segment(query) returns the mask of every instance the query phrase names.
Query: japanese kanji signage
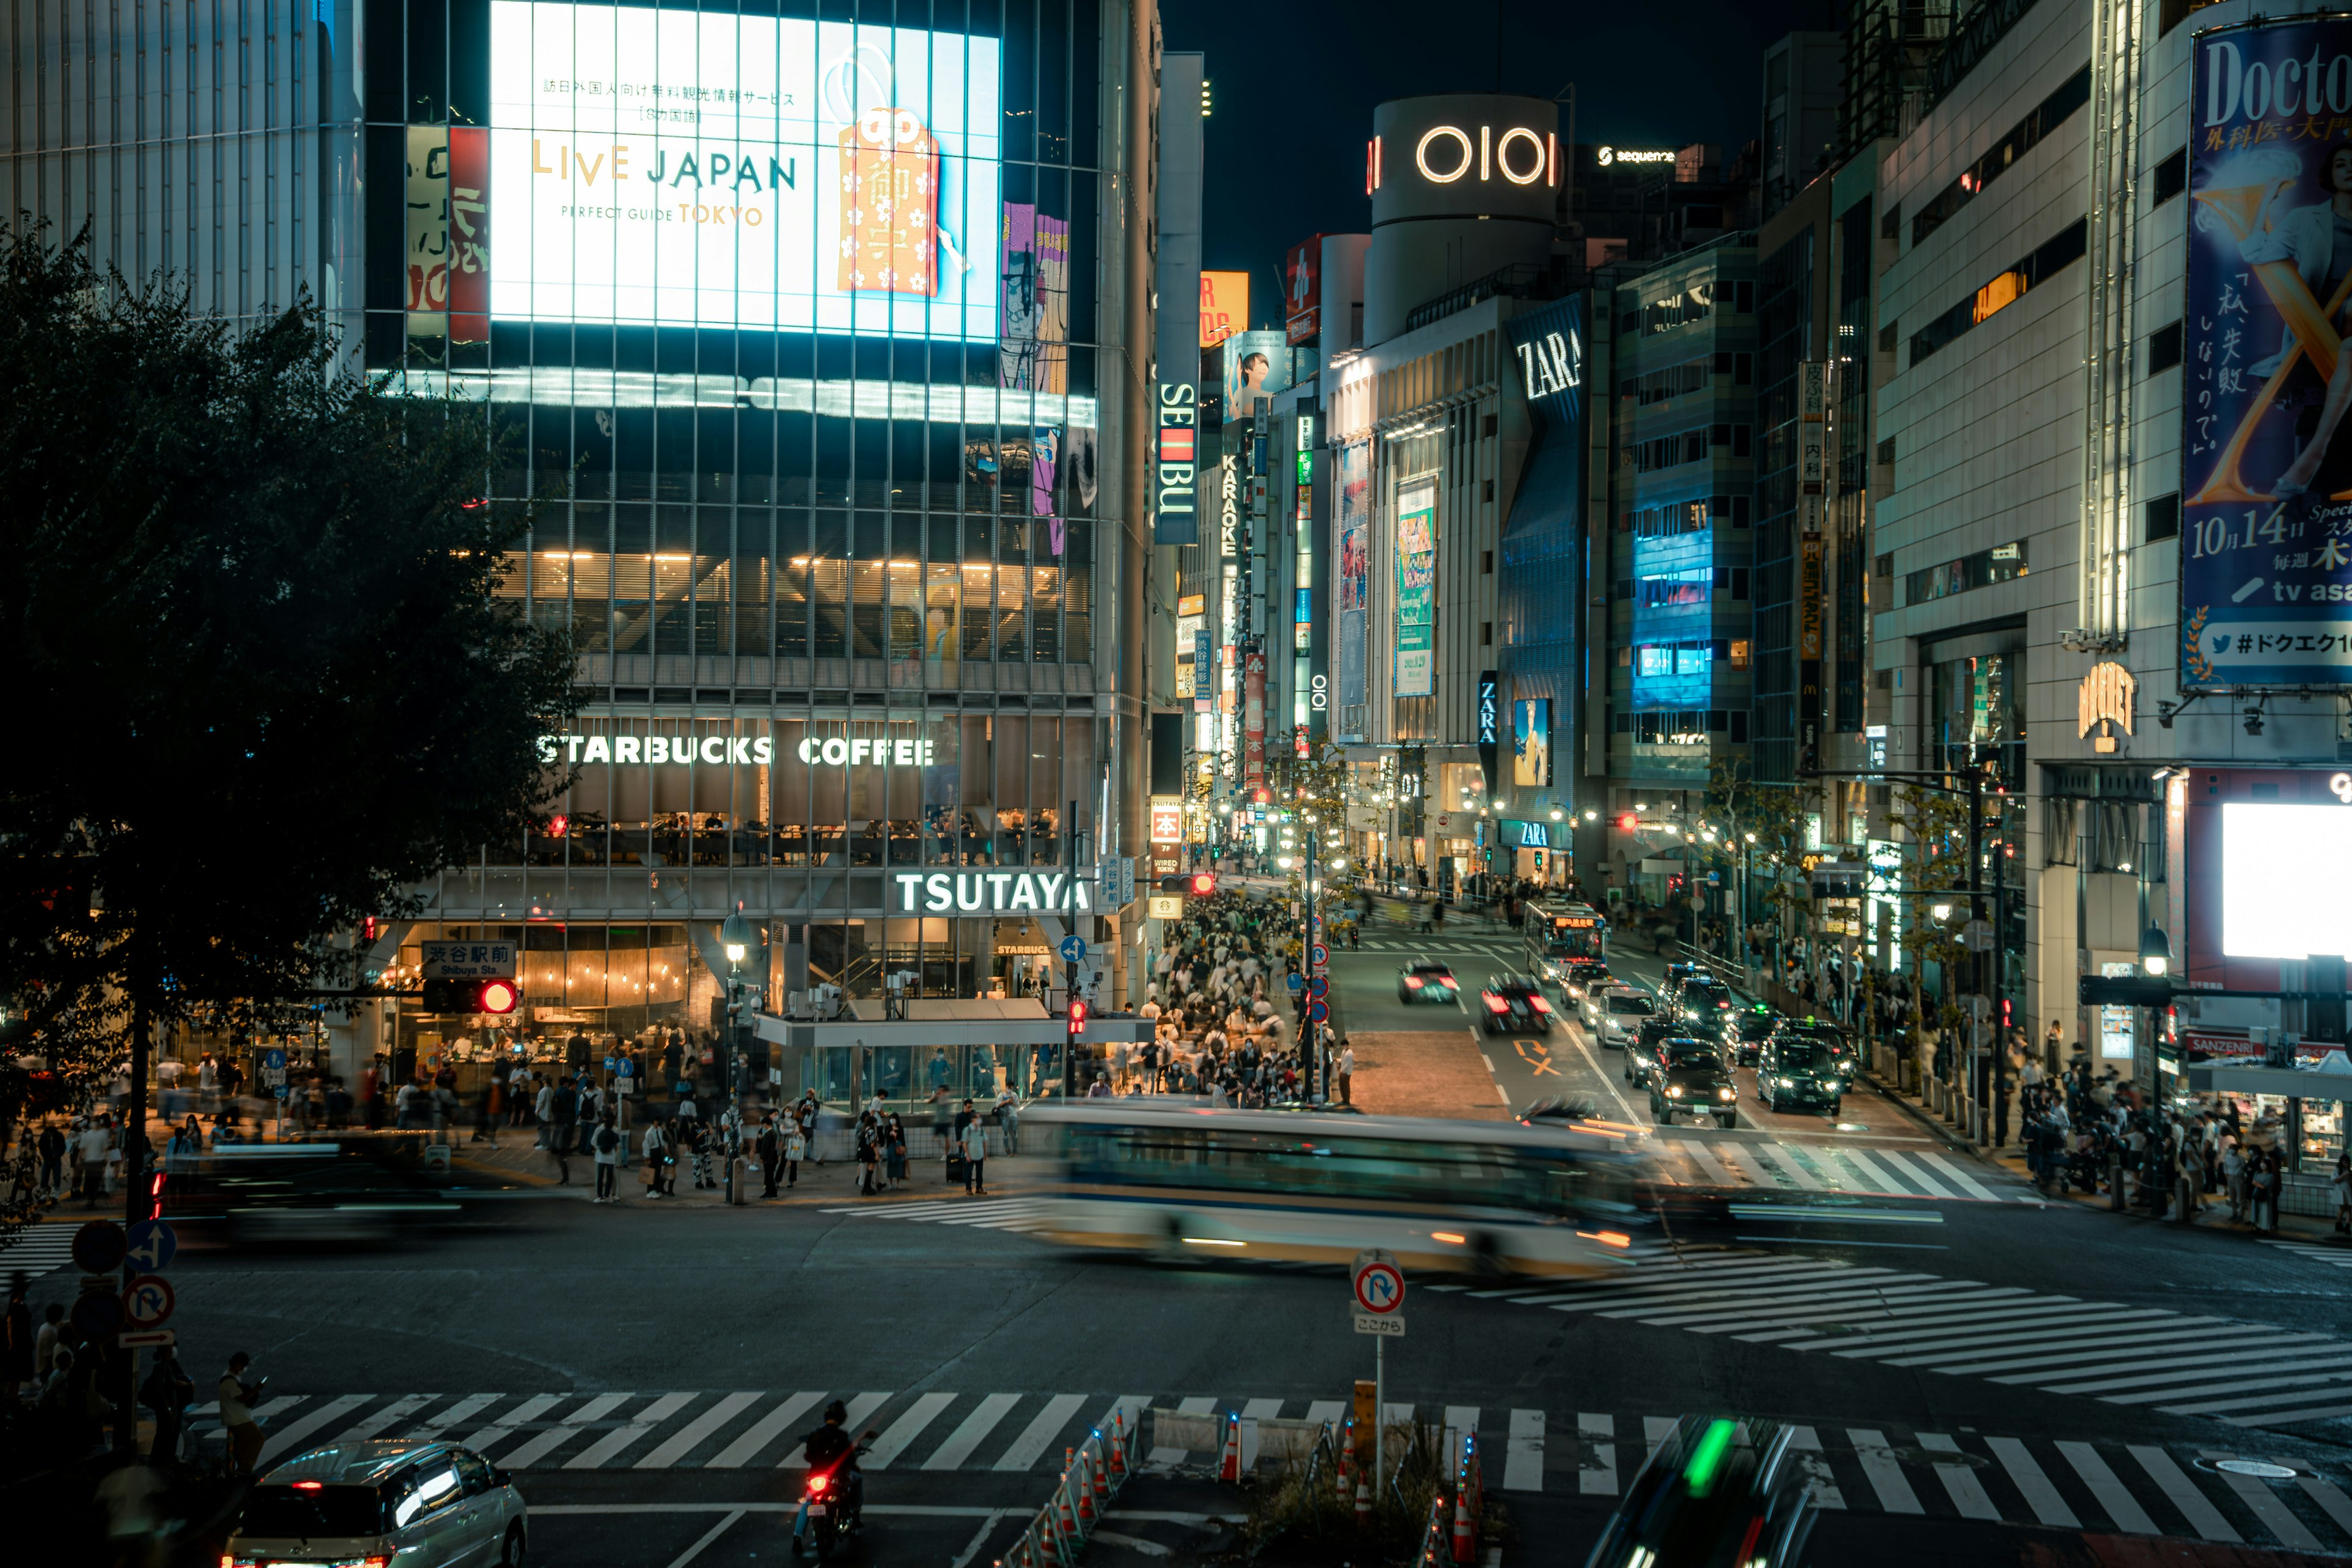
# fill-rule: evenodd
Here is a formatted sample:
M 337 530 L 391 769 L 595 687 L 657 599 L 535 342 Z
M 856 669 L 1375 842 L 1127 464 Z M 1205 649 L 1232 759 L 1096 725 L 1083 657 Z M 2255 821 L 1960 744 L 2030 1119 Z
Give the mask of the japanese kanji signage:
M 2344 82 L 2352 79 L 2352 18 L 2317 18 L 2217 28 L 2195 37 L 2189 152 L 2190 229 L 2185 309 L 2180 601 L 2182 689 L 2352 685 L 2352 435 L 2326 390 L 2338 374 L 2339 329 L 2352 284 L 2334 258 L 2337 232 L 2352 216 L 2352 121 L 2343 115 Z

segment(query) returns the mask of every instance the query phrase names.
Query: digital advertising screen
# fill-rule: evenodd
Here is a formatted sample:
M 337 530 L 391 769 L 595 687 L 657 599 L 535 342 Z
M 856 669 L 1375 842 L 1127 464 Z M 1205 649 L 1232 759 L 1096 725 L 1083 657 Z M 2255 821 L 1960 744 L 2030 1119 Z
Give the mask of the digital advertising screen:
M 2213 29 L 2194 38 L 2183 397 L 2183 498 L 2180 520 L 2181 683 L 2185 690 L 2254 685 L 2343 686 L 2352 682 L 2352 426 L 2345 422 L 2352 365 L 2343 363 L 2343 338 L 2352 316 L 2352 262 L 2343 237 L 2352 233 L 2352 18 L 2318 17 Z
M 2352 881 L 2352 809 L 2344 805 L 2231 801 L 2221 805 L 2221 952 L 2225 958 L 2291 960 L 2352 953 L 2352 903 L 2342 892 Z
M 1004 297 L 999 157 L 1001 48 L 996 39 L 907 28 L 633 6 L 492 0 L 488 193 L 489 311 L 500 320 L 870 334 L 974 342 L 998 340 Z M 1052 309 L 1042 265 L 1036 290 L 1019 294 L 1026 309 Z M 1045 236 L 1030 235 L 1034 254 L 1045 256 Z
M 1396 622 L 1393 660 L 1393 694 L 1398 697 L 1431 696 L 1434 693 L 1433 589 L 1436 572 L 1436 488 L 1433 480 L 1420 479 L 1403 484 L 1398 493 L 1395 530 Z
M 1514 757 L 1513 782 L 1521 786 L 1547 786 L 1550 782 L 1551 749 L 1550 726 L 1550 699 L 1516 700 L 1513 730 Z

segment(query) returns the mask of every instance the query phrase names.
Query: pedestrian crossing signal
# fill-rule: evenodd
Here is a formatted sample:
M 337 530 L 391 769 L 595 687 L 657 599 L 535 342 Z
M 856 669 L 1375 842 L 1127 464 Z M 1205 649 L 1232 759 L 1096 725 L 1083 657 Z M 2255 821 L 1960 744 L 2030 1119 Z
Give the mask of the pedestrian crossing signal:
M 1191 877 L 1189 891 L 1195 897 L 1207 897 L 1215 891 L 1215 875 L 1210 872 L 1197 872 Z
M 1082 999 L 1074 998 L 1069 1002 L 1067 1018 L 1067 1033 L 1071 1040 L 1076 1041 L 1082 1036 L 1088 1014 L 1088 1005 Z

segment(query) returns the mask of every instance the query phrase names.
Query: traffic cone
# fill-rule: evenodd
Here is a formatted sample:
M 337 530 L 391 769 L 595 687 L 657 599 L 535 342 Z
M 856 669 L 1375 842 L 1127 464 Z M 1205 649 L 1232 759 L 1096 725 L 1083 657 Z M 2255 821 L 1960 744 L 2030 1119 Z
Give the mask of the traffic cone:
M 1085 1454 L 1081 1451 L 1076 1459 L 1075 1468 L 1077 1493 L 1077 1516 L 1082 1527 L 1089 1527 L 1097 1521 L 1096 1495 L 1094 1482 Z
M 1339 1500 L 1343 1506 L 1350 1501 L 1354 1492 L 1353 1479 L 1353 1419 L 1347 1424 L 1343 1436 L 1344 1439 L 1339 1447 L 1337 1472 L 1337 1484 Z
M 1226 1482 L 1239 1483 L 1241 1478 L 1241 1454 L 1239 1437 L 1238 1415 L 1228 1412 L 1226 1437 L 1220 1467 L 1219 1480 Z
M 1112 1484 L 1104 1450 L 1105 1445 L 1098 1433 L 1095 1438 L 1092 1479 L 1094 1490 L 1108 1505 L 1111 1493 Z
M 1123 1407 L 1115 1410 L 1110 1449 L 1110 1472 L 1114 1479 L 1122 1483 L 1128 1475 L 1127 1447 Z
M 1356 1521 L 1360 1529 L 1369 1529 L 1371 1523 L 1373 1509 L 1371 1493 L 1367 1480 L 1359 1477 L 1354 1495 L 1354 1509 Z
M 1043 1510 L 1033 1522 L 1028 1532 L 1028 1541 L 1034 1545 L 1037 1568 L 1054 1568 L 1058 1560 L 1051 1521 Z
M 1456 1565 L 1469 1564 L 1475 1557 L 1475 1536 L 1468 1510 L 1466 1489 L 1457 1487 L 1455 1494 L 1452 1558 Z
M 1081 1526 L 1073 1513 L 1069 1488 L 1066 1483 L 1057 1489 L 1058 1527 L 1063 1538 L 1062 1545 L 1074 1559 L 1076 1546 L 1082 1542 Z

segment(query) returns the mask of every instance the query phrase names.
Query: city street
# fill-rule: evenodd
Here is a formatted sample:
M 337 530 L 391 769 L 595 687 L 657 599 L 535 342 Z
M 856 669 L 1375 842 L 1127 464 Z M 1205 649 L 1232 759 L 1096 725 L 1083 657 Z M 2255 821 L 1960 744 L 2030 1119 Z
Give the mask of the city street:
M 1125 1496 L 1097 1561 L 1216 1551 L 1244 1500 L 1205 1479 L 1215 1457 L 1152 1442 L 1148 1408 L 1330 1417 L 1371 1365 L 1335 1269 L 1240 1264 L 1173 1268 L 1066 1255 L 1023 1234 L 1034 1167 L 1000 1160 L 992 1199 L 947 1192 L 927 1162 L 911 1191 L 858 1201 L 834 1188 L 777 1205 L 593 1205 L 544 1191 L 497 1199 L 496 1223 L 394 1252 L 188 1253 L 173 1267 L 183 1351 L 206 1379 L 230 1349 L 248 1348 L 271 1381 L 261 1412 L 275 1458 L 331 1438 L 434 1434 L 471 1444 L 516 1472 L 534 1511 L 537 1560 L 577 1565 L 782 1561 L 797 1438 L 835 1396 L 880 1437 L 869 1461 L 872 1562 L 989 1563 L 1015 1538 L 1068 1446 L 1123 1411 L 1149 1471 Z M 1728 1230 L 1643 1240 L 1624 1278 L 1559 1286 L 1414 1279 L 1407 1337 L 1391 1348 L 1390 1399 L 1431 1422 L 1478 1429 L 1515 1531 L 1503 1561 L 1574 1561 L 1655 1434 L 1684 1412 L 1732 1412 L 1794 1422 L 1822 1503 L 1822 1562 L 1899 1551 L 1922 1562 L 2093 1562 L 2081 1538 L 2110 1531 L 2305 1553 L 2351 1550 L 2352 1325 L 2339 1256 L 2051 1205 L 1874 1096 L 1856 1092 L 1838 1123 L 1780 1117 L 1662 1139 L 1668 1179 L 1757 1189 Z M 1541 1042 L 1478 1039 L 1515 1106 L 1541 1092 L 1586 1096 L 1646 1123 L 1644 1100 L 1621 1106 L 1615 1060 L 1565 1027 Z M 1399 954 L 1335 954 L 1344 1016 L 1361 1050 L 1403 1023 L 1430 1038 L 1437 1008 L 1400 1010 L 1391 977 Z M 1496 934 L 1454 931 L 1439 943 L 1471 990 L 1516 951 Z M 2212 1469 L 2224 1458 L 2274 1463 L 2270 1478 Z M 71 1280 L 60 1272 L 36 1283 L 36 1303 Z

